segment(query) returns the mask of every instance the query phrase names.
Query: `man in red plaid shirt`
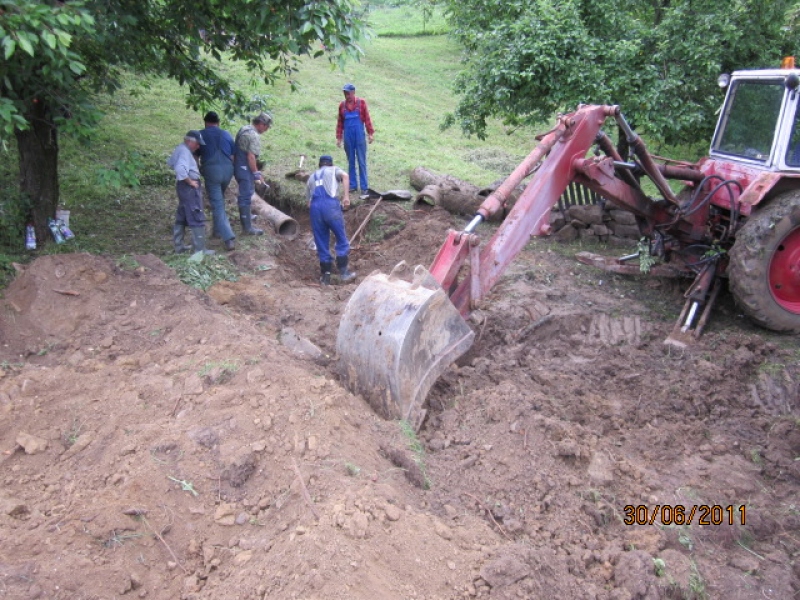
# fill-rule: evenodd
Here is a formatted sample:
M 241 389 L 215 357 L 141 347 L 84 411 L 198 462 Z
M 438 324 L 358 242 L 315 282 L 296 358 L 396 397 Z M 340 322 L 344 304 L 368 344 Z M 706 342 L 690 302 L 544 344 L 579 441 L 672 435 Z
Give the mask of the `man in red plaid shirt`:
M 374 130 L 369 113 L 366 101 L 355 96 L 355 85 L 348 83 L 343 88 L 345 100 L 340 103 L 336 131 L 337 147 L 341 147 L 343 141 L 349 165 L 350 192 L 355 192 L 357 188 L 355 186 L 360 184 L 362 197 L 368 193 L 368 181 L 366 161 L 367 141 L 371 144 L 374 138 Z M 356 160 L 358 167 L 358 179 L 356 172 Z

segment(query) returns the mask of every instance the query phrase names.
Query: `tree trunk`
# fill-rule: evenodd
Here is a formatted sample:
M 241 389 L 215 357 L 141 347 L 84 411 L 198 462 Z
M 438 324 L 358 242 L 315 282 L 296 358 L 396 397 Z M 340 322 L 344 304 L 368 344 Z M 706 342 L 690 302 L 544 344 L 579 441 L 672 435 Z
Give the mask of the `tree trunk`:
M 419 191 L 430 185 L 440 185 L 448 188 L 460 190 L 466 194 L 479 191 L 475 185 L 464 181 L 450 175 L 439 175 L 423 167 L 417 167 L 411 171 L 409 176 L 412 187 Z
M 21 192 L 31 201 L 31 214 L 38 241 L 50 239 L 50 232 L 47 219 L 54 218 L 59 199 L 58 160 L 58 147 L 57 130 L 50 117 L 50 111 L 38 102 L 28 117 L 31 127 L 25 131 L 16 130 L 15 135 L 17 139 L 19 155 L 19 183 Z
M 485 198 L 478 195 L 478 189 L 474 186 L 466 190 L 450 187 L 443 183 L 440 187 L 440 195 L 439 206 L 454 214 L 466 216 L 474 216 Z
M 437 185 L 443 177 L 421 166 L 412 170 L 409 175 L 410 181 L 413 188 L 419 191 L 430 185 Z

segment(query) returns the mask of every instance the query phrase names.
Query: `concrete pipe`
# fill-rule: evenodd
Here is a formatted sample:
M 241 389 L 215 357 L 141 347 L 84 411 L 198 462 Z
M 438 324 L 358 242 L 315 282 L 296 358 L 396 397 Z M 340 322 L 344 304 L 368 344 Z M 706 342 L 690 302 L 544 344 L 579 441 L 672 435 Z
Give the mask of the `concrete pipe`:
M 265 220 L 269 222 L 276 234 L 281 237 L 290 240 L 296 238 L 298 231 L 298 224 L 294 219 L 265 202 L 259 195 L 254 193 L 251 199 L 251 212 L 258 215 Z

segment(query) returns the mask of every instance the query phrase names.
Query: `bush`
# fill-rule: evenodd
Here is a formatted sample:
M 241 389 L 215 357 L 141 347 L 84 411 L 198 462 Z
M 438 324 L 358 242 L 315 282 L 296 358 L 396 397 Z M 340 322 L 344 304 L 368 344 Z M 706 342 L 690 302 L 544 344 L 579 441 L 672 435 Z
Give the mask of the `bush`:
M 17 190 L 6 188 L 0 188 L 0 239 L 4 241 L 0 245 L 0 251 L 19 252 L 25 250 L 25 227 L 31 217 L 31 205 L 29 199 Z

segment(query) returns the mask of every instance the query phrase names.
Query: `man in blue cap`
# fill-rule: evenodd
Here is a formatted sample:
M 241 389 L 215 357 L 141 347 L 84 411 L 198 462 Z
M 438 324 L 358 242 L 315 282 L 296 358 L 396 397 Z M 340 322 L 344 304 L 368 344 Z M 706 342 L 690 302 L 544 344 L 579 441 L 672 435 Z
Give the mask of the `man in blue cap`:
M 321 273 L 320 284 L 330 286 L 333 263 L 329 247 L 331 230 L 335 238 L 336 263 L 342 283 L 352 281 L 357 275 L 348 269 L 350 245 L 345 232 L 345 225 L 342 207 L 346 208 L 350 206 L 349 191 L 350 178 L 347 173 L 334 165 L 331 155 L 322 155 L 319 160 L 319 168 L 309 178 L 307 185 L 307 198 L 309 203 L 311 226 L 319 259 Z M 343 193 L 342 203 L 338 199 L 338 188 L 341 181 Z
M 368 194 L 368 181 L 366 161 L 367 141 L 371 144 L 374 139 L 374 128 L 372 124 L 366 101 L 362 98 L 355 97 L 355 87 L 351 82 L 343 86 L 344 99 L 339 106 L 336 135 L 337 147 L 341 147 L 343 142 L 349 165 L 350 192 L 355 192 L 359 183 L 362 195 Z M 358 167 L 358 179 L 356 171 L 356 163 Z
M 202 190 L 200 179 L 200 172 L 194 155 L 205 142 L 200 132 L 196 130 L 190 130 L 184 137 L 184 142 L 176 147 L 167 161 L 167 165 L 174 170 L 175 174 L 178 203 L 173 230 L 173 240 L 175 252 L 182 253 L 189 250 L 206 254 L 214 254 L 214 251 L 205 249 L 205 218 L 203 209 Z M 192 247 L 185 246 L 183 242 L 186 226 L 190 229 L 193 239 Z

